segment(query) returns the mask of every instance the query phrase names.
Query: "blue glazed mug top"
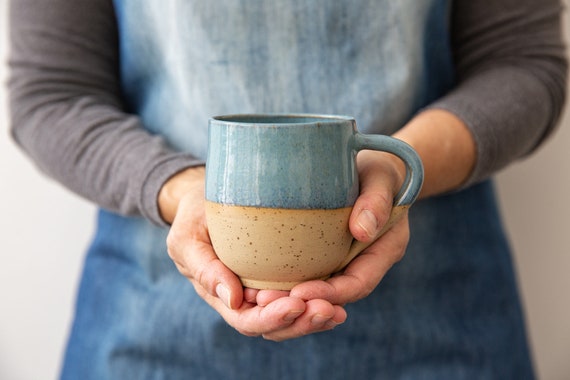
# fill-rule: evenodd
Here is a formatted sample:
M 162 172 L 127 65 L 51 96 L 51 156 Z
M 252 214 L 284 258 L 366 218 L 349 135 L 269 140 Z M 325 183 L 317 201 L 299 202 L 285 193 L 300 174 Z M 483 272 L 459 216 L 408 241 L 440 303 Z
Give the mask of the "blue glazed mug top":
M 209 142 L 206 166 L 206 200 L 231 205 L 294 209 L 333 209 L 352 206 L 359 194 L 358 179 L 355 160 L 356 154 L 363 149 L 379 150 L 395 154 L 403 160 L 407 169 L 407 177 L 395 201 L 395 205 L 410 205 L 417 197 L 423 181 L 423 169 L 419 157 L 406 143 L 388 136 L 359 134 L 353 117 L 339 116 L 299 114 L 295 115 L 232 115 L 215 117 L 209 120 Z

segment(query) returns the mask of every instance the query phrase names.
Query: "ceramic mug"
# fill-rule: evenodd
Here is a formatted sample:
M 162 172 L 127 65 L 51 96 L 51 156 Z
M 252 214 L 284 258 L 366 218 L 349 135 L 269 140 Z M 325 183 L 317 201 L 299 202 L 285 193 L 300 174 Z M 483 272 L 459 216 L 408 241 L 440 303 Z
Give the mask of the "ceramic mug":
M 286 290 L 303 281 L 326 278 L 340 270 L 369 245 L 354 240 L 349 230 L 348 222 L 352 207 L 359 194 L 356 154 L 363 149 L 378 150 L 394 154 L 405 162 L 407 173 L 405 181 L 395 200 L 390 220 L 378 237 L 394 224 L 418 196 L 423 182 L 423 167 L 420 159 L 414 150 L 404 142 L 384 135 L 365 135 L 357 132 L 355 120 L 351 117 L 301 114 L 297 115 L 234 115 L 215 117 L 209 120 L 209 141 L 206 165 L 206 218 L 212 245 L 220 260 L 240 278 L 244 286 L 259 289 L 277 289 Z

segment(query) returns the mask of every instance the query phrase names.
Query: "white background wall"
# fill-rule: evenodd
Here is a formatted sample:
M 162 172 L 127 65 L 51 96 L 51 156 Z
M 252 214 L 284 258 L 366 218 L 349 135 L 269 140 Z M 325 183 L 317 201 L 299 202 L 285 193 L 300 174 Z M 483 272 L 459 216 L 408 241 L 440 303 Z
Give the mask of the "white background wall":
M 33 166 L 10 141 L 7 132 L 5 104 L 5 93 L 0 89 L 0 380 L 56 379 L 69 324 L 71 320 L 74 298 L 83 258 L 83 253 L 88 244 L 93 228 L 94 207 L 39 174 Z M 537 369 L 541 379 L 570 379 L 570 155 L 570 112 L 568 112 L 557 135 L 535 155 L 530 159 L 512 166 L 498 176 L 498 188 L 505 219 L 513 246 Z M 0 58 L 5 51 L 5 33 L 1 32 Z M 0 0 L 1 15 L 4 15 L 6 0 Z M 0 25 L 4 27 L 6 19 L 0 19 Z M 0 74 L 4 77 L 5 73 L 3 65 Z

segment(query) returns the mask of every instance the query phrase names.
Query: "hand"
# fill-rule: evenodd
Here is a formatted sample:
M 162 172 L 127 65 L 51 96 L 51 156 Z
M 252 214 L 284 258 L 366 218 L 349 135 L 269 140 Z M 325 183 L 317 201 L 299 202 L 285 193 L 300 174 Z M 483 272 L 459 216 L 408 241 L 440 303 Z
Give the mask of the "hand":
M 290 296 L 308 300 L 325 300 L 334 305 L 343 305 L 357 301 L 367 296 L 373 291 L 390 268 L 403 257 L 409 238 L 407 211 L 398 222 L 380 238 L 358 256 L 340 273 L 325 281 L 311 281 L 300 284 L 291 290 Z M 355 238 L 361 241 L 369 242 L 376 238 L 377 234 L 388 220 L 392 207 L 394 197 L 403 181 L 405 174 L 404 166 L 398 159 L 385 153 L 366 151 L 359 154 L 358 161 L 361 189 L 361 193 L 354 206 L 349 223 L 350 230 Z M 268 302 L 272 300 L 270 292 L 262 291 L 257 294 L 258 302 Z
M 403 257 L 409 238 L 407 214 L 379 239 L 350 263 L 343 272 L 325 281 L 311 281 L 300 284 L 289 292 L 244 290 L 236 276 L 217 259 L 210 242 L 205 221 L 203 200 L 204 175 L 203 168 L 194 173 L 192 168 L 174 177 L 166 183 L 159 197 L 159 204 L 165 220 L 173 223 L 168 240 L 169 253 L 179 269 L 194 285 L 198 293 L 232 326 L 246 335 L 261 335 L 268 339 L 282 340 L 329 329 L 345 321 L 346 313 L 342 305 L 364 298 L 374 290 L 389 269 Z M 466 125 L 450 113 L 440 110 L 428 110 L 419 114 L 395 135 L 413 146 L 424 162 L 425 179 L 420 198 L 451 190 L 462 184 L 473 168 L 476 158 L 475 143 Z M 392 201 L 404 178 L 404 165 L 395 157 L 381 152 L 363 151 L 358 156 L 361 193 L 355 204 L 350 221 L 350 230 L 357 240 L 372 241 L 376 233 L 388 221 L 392 205 Z
M 419 198 L 435 195 L 455 189 L 466 181 L 474 167 L 477 156 L 475 141 L 466 124 L 449 112 L 436 109 L 429 109 L 420 113 L 394 135 L 410 144 L 420 156 L 424 165 L 424 184 Z M 311 281 L 300 284 L 291 290 L 289 296 L 310 300 L 321 299 L 336 305 L 342 305 L 362 299 L 373 291 L 390 268 L 403 257 L 409 238 L 408 218 L 405 216 L 372 245 L 353 260 L 343 272 L 325 281 Z M 350 230 L 356 239 L 370 242 L 375 234 L 388 219 L 392 205 L 392 199 L 401 185 L 404 173 L 404 164 L 393 156 L 383 153 L 368 151 L 361 151 L 358 156 L 358 164 L 361 187 L 361 193 L 355 204 L 350 221 Z M 257 303 L 267 303 L 279 296 L 273 292 L 261 291 L 256 294 Z
M 343 308 L 321 299 L 305 300 L 291 296 L 286 292 L 264 292 L 269 298 L 257 297 L 258 291 L 251 289 L 244 289 L 236 275 L 232 272 L 217 258 L 209 238 L 204 209 L 204 168 L 191 168 L 172 177 L 164 186 L 159 195 L 159 205 L 163 219 L 173 223 L 167 239 L 168 253 L 182 275 L 188 278 L 199 295 L 223 317 L 227 323 L 244 335 L 253 336 L 261 335 L 270 340 L 283 340 L 330 329 L 346 320 L 346 313 Z

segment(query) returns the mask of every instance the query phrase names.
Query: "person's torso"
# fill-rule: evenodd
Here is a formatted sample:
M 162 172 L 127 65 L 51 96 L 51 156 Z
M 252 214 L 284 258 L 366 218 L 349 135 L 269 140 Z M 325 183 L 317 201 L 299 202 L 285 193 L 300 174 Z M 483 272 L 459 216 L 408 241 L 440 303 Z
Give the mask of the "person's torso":
M 175 0 L 142 2 L 129 0 L 115 0 L 120 33 L 120 38 L 123 87 L 132 111 L 140 115 L 146 128 L 167 138 L 174 147 L 205 159 L 208 118 L 222 114 L 249 113 L 308 113 L 349 115 L 356 118 L 360 130 L 365 133 L 394 133 L 419 109 L 443 94 L 453 83 L 453 74 L 448 32 L 449 5 L 447 0 L 416 1 L 412 0 L 395 1 L 383 0 L 304 1 L 224 0 L 199 1 Z
M 101 210 L 97 232 L 85 264 L 74 325 L 63 371 L 62 379 L 91 378 L 276 378 L 320 379 L 351 378 L 532 378 L 508 248 L 501 229 L 491 186 L 487 183 L 457 193 L 418 202 L 410 211 L 411 238 L 405 257 L 391 269 L 373 293 L 361 301 L 347 306 L 348 321 L 331 332 L 311 335 L 278 344 L 240 335 L 201 299 L 171 261 L 166 250 L 167 231 L 141 218 L 127 218 Z M 298 1 L 224 0 L 193 1 L 189 0 L 115 0 L 120 33 L 123 88 L 133 113 L 140 115 L 146 128 L 167 138 L 171 145 L 205 159 L 208 117 L 229 113 L 300 112 L 344 114 L 355 117 L 362 133 L 391 133 L 403 125 L 418 109 L 445 93 L 453 81 L 448 31 L 448 0 L 386 0 Z

